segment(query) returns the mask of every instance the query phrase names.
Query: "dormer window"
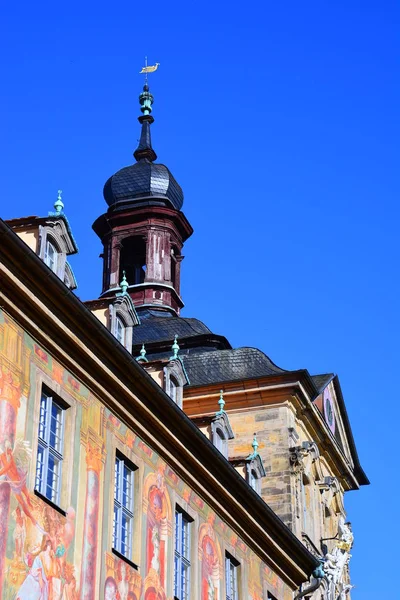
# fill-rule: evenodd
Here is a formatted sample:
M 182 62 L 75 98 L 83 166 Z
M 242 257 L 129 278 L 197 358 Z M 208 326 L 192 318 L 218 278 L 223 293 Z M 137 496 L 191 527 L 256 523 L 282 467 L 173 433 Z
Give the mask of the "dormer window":
M 266 474 L 264 466 L 260 454 L 259 455 L 256 448 L 245 460 L 245 478 L 247 482 L 254 491 L 260 494 L 261 490 L 261 480 Z
M 218 449 L 225 458 L 228 458 L 228 440 L 235 438 L 230 424 L 228 414 L 224 411 L 225 402 L 223 396 L 223 391 L 221 390 L 218 404 L 220 408 L 211 419 L 211 440 L 216 448 Z
M 54 244 L 48 239 L 46 241 L 45 250 L 44 261 L 47 266 L 55 273 L 57 273 L 58 263 L 58 252 Z
M 115 336 L 120 343 L 125 346 L 126 336 L 126 329 L 125 325 L 122 320 L 119 316 L 115 316 Z
M 173 344 L 171 348 L 172 354 L 167 365 L 163 368 L 164 376 L 164 388 L 166 392 L 175 403 L 181 408 L 183 403 L 183 386 L 189 383 L 181 358 L 179 356 L 179 346 L 177 340 L 177 336 L 175 336 Z

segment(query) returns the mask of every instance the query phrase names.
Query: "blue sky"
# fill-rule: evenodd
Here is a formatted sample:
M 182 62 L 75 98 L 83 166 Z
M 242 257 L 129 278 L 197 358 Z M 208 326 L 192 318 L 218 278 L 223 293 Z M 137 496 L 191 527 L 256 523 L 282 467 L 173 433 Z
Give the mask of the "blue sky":
M 101 281 L 100 243 L 91 229 L 92 221 L 106 209 L 101 190 L 108 176 L 131 162 L 139 134 L 137 98 L 143 82 L 138 74 L 147 53 L 150 63 L 162 63 L 151 81 L 154 103 L 153 144 L 160 161 L 167 164 L 185 191 L 184 211 L 196 231 L 185 247 L 182 277 L 183 315 L 200 317 L 214 331 L 226 335 L 234 346 L 255 346 L 264 350 L 278 365 L 288 369 L 307 368 L 312 374 L 333 371 L 339 374 L 361 460 L 373 485 L 346 496 L 346 506 L 356 534 L 351 567 L 355 600 L 394 596 L 392 579 L 381 574 L 395 571 L 398 492 L 396 430 L 400 414 L 396 390 L 399 334 L 398 219 L 399 180 L 395 172 L 399 159 L 399 5 L 396 1 L 276 2 L 203 2 L 105 2 L 9 3 L 1 9 L 2 94 L 0 99 L 2 188 L 1 217 L 48 213 L 60 189 L 81 253 L 72 260 L 82 300 L 99 296 Z

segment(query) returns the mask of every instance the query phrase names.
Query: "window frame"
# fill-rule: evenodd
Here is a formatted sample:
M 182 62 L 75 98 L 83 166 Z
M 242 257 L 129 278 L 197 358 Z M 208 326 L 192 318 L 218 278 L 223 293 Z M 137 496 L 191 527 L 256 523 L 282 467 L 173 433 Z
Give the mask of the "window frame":
M 135 472 L 137 468 L 135 464 L 116 448 L 114 464 L 114 482 L 113 505 L 112 542 L 112 551 L 131 562 L 133 553 L 133 540 L 135 516 Z M 124 504 L 124 487 L 116 484 L 124 481 L 124 472 L 125 468 L 129 470 L 131 479 L 129 483 L 130 491 L 130 507 Z M 123 516 L 129 520 L 128 543 L 123 540 Z M 116 508 L 120 519 L 116 520 Z M 117 467 L 117 460 L 118 462 L 118 470 Z
M 46 238 L 44 250 L 44 262 L 54 273 L 58 274 L 59 262 L 59 256 L 60 252 L 57 246 L 51 238 L 51 237 L 47 236 Z M 53 257 L 54 263 L 52 267 L 49 263 L 50 259 L 49 247 L 54 251 L 54 259 Z
M 179 384 L 174 376 L 170 376 L 169 381 L 169 394 L 170 398 L 174 401 L 174 403 L 178 404 L 178 396 Z
M 191 525 L 194 519 L 188 515 L 177 503 L 175 507 L 174 536 L 174 577 L 173 586 L 174 598 L 177 600 L 190 600 L 191 574 L 192 563 L 191 559 L 192 545 L 192 530 Z M 186 580 L 181 576 L 186 573 Z M 183 583 L 185 581 L 186 586 L 185 590 Z M 184 543 L 186 538 L 187 544 Z
M 226 600 L 239 600 L 239 576 L 240 562 L 227 551 L 225 554 L 225 596 Z
M 64 443 L 66 419 L 66 411 L 69 407 L 47 387 L 42 385 L 39 407 L 38 436 L 34 482 L 34 490 L 54 505 L 59 507 L 61 495 L 61 483 L 63 475 L 63 463 L 65 458 L 64 447 Z M 48 485 L 49 465 L 49 459 L 51 456 L 55 464 L 57 460 L 58 472 L 53 471 L 57 478 L 57 482 L 56 487 Z M 60 435 L 57 435 L 57 431 L 52 432 L 51 428 L 53 415 L 53 406 L 59 408 L 60 421 L 58 422 L 60 430 Z M 59 440 L 58 448 L 52 444 L 51 439 L 52 435 Z M 46 407 L 43 409 L 42 405 L 44 397 L 46 398 Z M 40 453 L 42 453 L 42 461 L 39 462 Z M 49 487 L 51 495 L 48 495 L 47 488 Z M 44 412 L 44 420 L 41 419 Z
M 117 340 L 125 347 L 126 343 L 126 335 L 127 337 L 126 325 L 124 321 L 118 313 L 116 313 L 114 323 L 114 335 Z M 121 337 L 118 335 L 121 334 Z
M 225 433 L 221 427 L 216 427 L 214 437 L 214 445 L 220 452 L 225 458 L 228 458 L 228 441 L 226 437 Z

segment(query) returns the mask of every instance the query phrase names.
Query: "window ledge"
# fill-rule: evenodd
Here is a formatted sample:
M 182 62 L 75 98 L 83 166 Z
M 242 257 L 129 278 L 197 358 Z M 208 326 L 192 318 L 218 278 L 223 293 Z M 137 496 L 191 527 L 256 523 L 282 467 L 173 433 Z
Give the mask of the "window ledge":
M 65 517 L 67 516 L 67 514 L 65 510 L 64 510 L 44 495 L 36 489 L 34 489 L 34 494 L 43 501 L 45 502 L 51 507 Z
M 128 564 L 133 568 L 138 571 L 139 567 L 124 555 L 114 548 L 112 548 L 112 553 L 122 560 L 126 562 Z

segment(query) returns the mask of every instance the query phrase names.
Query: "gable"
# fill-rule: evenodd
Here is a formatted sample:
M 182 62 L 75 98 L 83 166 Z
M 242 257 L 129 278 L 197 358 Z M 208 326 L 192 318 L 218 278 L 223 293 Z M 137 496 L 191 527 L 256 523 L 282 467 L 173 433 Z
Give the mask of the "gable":
M 346 429 L 343 417 L 343 411 L 338 399 L 338 392 L 341 394 L 337 376 L 334 376 L 325 386 L 321 391 L 315 402 L 321 413 L 328 428 L 335 438 L 338 444 L 354 469 L 354 463 L 348 439 L 346 433 Z

